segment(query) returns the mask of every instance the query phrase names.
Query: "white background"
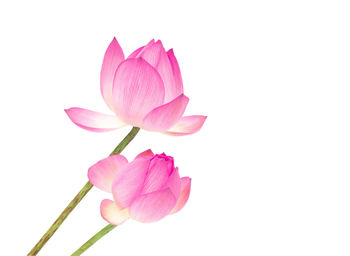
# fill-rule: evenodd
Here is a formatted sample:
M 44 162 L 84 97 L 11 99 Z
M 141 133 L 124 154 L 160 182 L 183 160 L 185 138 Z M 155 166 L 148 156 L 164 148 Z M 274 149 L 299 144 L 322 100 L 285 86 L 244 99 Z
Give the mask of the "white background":
M 209 116 L 202 130 L 193 136 L 175 137 L 142 131 L 124 152 L 129 159 L 145 149 L 152 148 L 154 152 L 173 155 L 182 175 L 192 177 L 191 199 L 182 211 L 155 224 L 145 224 L 129 221 L 114 230 L 87 251 L 84 255 L 177 255 L 235 255 L 239 256 L 280 255 L 350 255 L 350 173 L 349 71 L 350 65 L 350 8 L 347 1 L 270 1 L 60 1 L 0 1 L 0 106 L 1 208 L 0 215 L 1 255 L 26 255 L 67 204 L 86 182 L 88 167 L 107 155 L 126 134 L 129 128 L 101 134 L 89 132 L 76 127 L 67 117 L 62 109 L 77 106 L 108 113 L 99 91 L 99 74 L 104 51 L 115 35 L 127 55 L 153 38 L 162 40 L 166 48 L 173 48 L 180 64 L 186 93 L 191 98 L 186 114 L 203 114 Z M 39 254 L 44 256 L 69 255 L 92 235 L 107 224 L 99 215 L 99 203 L 108 196 L 94 187 Z

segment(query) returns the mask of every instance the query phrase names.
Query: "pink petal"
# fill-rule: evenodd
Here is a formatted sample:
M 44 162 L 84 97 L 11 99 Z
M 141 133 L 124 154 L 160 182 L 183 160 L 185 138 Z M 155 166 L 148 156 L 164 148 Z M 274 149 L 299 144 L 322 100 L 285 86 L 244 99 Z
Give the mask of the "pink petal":
M 167 103 L 174 99 L 184 91 L 180 88 L 178 88 L 174 75 L 172 65 L 164 48 L 161 41 L 159 39 L 155 44 L 153 39 L 153 43 L 152 41 L 136 54 L 133 54 L 133 56 L 140 57 L 145 60 L 155 68 L 156 68 L 163 80 L 165 89 L 165 97 L 164 102 Z
M 119 225 L 126 221 L 130 217 L 128 209 L 121 210 L 115 203 L 115 202 L 108 199 L 106 199 L 101 202 L 100 208 L 101 216 L 108 222 L 113 225 Z
M 123 208 L 127 208 L 135 197 L 139 195 L 143 187 L 144 182 L 148 170 L 148 166 L 150 161 L 146 158 L 138 158 L 128 164 L 123 166 L 116 175 L 113 182 L 112 187 L 112 192 L 115 200 L 117 204 Z
M 178 90 L 175 80 L 173 72 L 172 67 L 167 54 L 164 49 L 160 52 L 160 54 L 159 59 L 157 67 L 156 67 L 163 80 L 165 89 L 165 97 L 164 102 L 167 103 L 171 101 L 183 93 L 182 91 Z
M 172 209 L 171 214 L 175 213 L 181 210 L 184 206 L 188 200 L 190 194 L 191 186 L 191 179 L 188 177 L 184 177 L 182 178 L 181 179 L 181 192 L 179 197 L 174 208 Z
M 163 82 L 158 72 L 149 64 L 141 58 L 135 59 L 128 59 L 119 65 L 115 75 L 113 92 L 115 111 L 122 120 L 135 126 L 140 126 L 145 115 L 155 108 L 161 105 L 164 100 L 164 87 Z
M 132 53 L 130 54 L 128 58 L 136 58 L 144 48 L 151 45 L 155 43 L 153 38 L 148 44 L 139 48 Z
M 180 68 L 174 53 L 173 49 L 170 49 L 167 53 L 172 69 L 174 80 L 174 84 L 172 88 L 171 87 L 171 92 L 174 97 L 174 98 L 178 95 L 182 94 L 184 92 L 183 87 L 183 82 L 182 80 Z
M 104 132 L 114 130 L 122 127 L 127 124 L 124 123 L 115 116 L 109 115 L 104 114 L 89 110 L 81 108 L 75 108 L 77 107 L 64 110 L 73 123 L 84 129 L 95 132 Z
M 157 155 L 153 157 L 150 161 L 147 174 L 145 179 L 144 181 L 143 188 L 141 194 L 145 194 L 149 193 L 166 188 L 167 182 L 171 173 L 173 172 L 174 168 L 174 161 L 172 157 L 165 156 L 165 154 L 163 155 Z
M 120 155 L 113 155 L 99 161 L 88 169 L 88 177 L 91 183 L 98 188 L 107 192 L 112 192 L 112 183 L 114 178 L 116 174 L 120 169 L 120 168 L 128 163 L 127 159 L 124 156 Z
M 170 189 L 174 195 L 176 199 L 178 199 L 180 195 L 181 189 L 181 180 L 179 174 L 178 167 L 176 167 L 171 175 L 168 180 L 166 186 L 170 188 Z
M 104 99 L 109 108 L 113 111 L 113 106 L 112 93 L 114 74 L 118 66 L 124 59 L 124 55 L 122 49 L 116 39 L 117 38 L 113 38 L 105 53 L 103 62 L 100 75 L 100 82 L 101 92 Z
M 182 94 L 169 103 L 165 104 L 154 109 L 149 113 L 145 117 L 143 121 L 142 128 L 153 131 L 159 131 L 161 132 L 166 131 L 174 125 L 181 118 L 184 113 L 188 103 L 189 98 Z
M 152 152 L 153 151 L 149 149 L 137 155 L 135 158 L 136 159 L 140 157 L 151 157 L 155 154 Z
M 200 130 L 204 123 L 207 117 L 205 116 L 198 115 L 195 115 L 191 116 L 187 116 L 183 117 L 172 127 L 165 133 L 167 134 L 176 136 L 180 136 L 192 134 Z
M 154 222 L 159 220 L 163 218 L 168 215 L 175 205 L 176 204 L 176 200 L 169 188 L 139 196 L 134 200 L 129 209 L 130 215 L 135 220 L 142 222 Z
M 145 46 L 143 46 L 137 49 L 128 56 L 128 60 L 130 58 L 136 58 L 140 52 L 144 49 Z
M 159 40 L 155 43 L 150 43 L 143 48 L 137 56 L 138 58 L 140 57 L 147 61 L 150 64 L 155 68 L 157 69 L 159 63 L 160 57 L 162 52 L 165 52 L 164 48 L 160 40 Z

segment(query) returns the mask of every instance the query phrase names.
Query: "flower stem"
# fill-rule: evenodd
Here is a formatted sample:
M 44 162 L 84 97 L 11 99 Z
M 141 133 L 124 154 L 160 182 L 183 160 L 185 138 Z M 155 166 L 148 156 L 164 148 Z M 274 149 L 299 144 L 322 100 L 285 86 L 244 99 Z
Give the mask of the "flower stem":
M 105 235 L 108 233 L 117 226 L 109 224 L 106 226 L 97 233 L 92 237 L 77 250 L 70 256 L 78 256 L 80 255 L 93 245 L 96 242 L 100 239 Z
M 79 203 L 91 189 L 94 186 L 88 181 L 84 186 L 69 204 L 60 215 L 47 231 L 33 248 L 27 256 L 34 256 L 38 254 L 38 253 L 47 242 L 61 225 L 68 216 Z M 139 131 L 141 129 L 137 127 L 133 127 L 131 131 L 127 135 L 112 152 L 110 155 L 120 154 L 126 146 L 132 141 Z
M 127 135 L 118 145 L 111 153 L 110 155 L 120 154 L 124 149 L 134 138 L 137 134 L 139 132 L 140 128 L 136 127 L 133 127 L 132 129 Z

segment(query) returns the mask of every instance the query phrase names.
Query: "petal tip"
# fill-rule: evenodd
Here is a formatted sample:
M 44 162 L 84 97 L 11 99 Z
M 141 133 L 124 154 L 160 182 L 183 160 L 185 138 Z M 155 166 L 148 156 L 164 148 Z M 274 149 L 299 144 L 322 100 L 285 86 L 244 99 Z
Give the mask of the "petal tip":
M 139 154 L 135 157 L 135 159 L 141 157 L 149 157 L 154 155 L 154 154 L 151 149 L 149 149 Z
M 110 45 L 118 47 L 120 47 L 120 46 L 115 36 L 114 36 L 110 44 Z
M 171 128 L 165 133 L 169 135 L 180 136 L 189 135 L 198 132 L 202 127 L 207 118 L 207 116 L 198 115 L 195 115 L 191 116 L 187 116 L 183 117 Z
M 108 199 L 105 199 L 101 202 L 100 207 L 100 212 L 103 219 L 109 223 L 113 225 L 119 225 L 123 223 L 128 219 L 130 218 L 129 212 L 128 209 L 124 209 L 122 211 L 113 201 Z
M 161 40 L 157 40 L 156 43 L 157 44 L 159 44 L 162 48 L 163 46 L 163 44 Z

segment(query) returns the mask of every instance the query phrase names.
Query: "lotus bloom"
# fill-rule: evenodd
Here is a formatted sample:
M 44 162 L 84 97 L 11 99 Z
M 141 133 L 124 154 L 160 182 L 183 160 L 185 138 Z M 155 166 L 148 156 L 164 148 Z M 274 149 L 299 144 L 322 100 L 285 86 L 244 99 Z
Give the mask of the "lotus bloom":
M 175 168 L 173 158 L 164 154 L 154 155 L 151 150 L 147 150 L 136 157 L 132 162 L 128 163 L 127 159 L 121 155 L 113 155 L 98 162 L 89 168 L 88 175 L 90 182 L 95 186 L 102 190 L 112 193 L 114 201 L 107 199 L 103 200 L 100 207 L 102 217 L 108 222 L 114 225 L 119 225 L 129 218 L 142 222 L 154 222 L 159 220 L 170 214 L 175 213 L 182 209 L 188 200 L 191 184 L 191 179 L 187 177 L 180 178 L 178 168 Z
M 199 130 L 202 126 L 206 118 L 205 116 L 196 115 L 190 116 L 183 116 L 189 100 L 184 94 L 182 80 L 179 66 L 172 49 L 166 52 L 161 42 L 152 40 L 146 45 L 136 50 L 126 59 L 120 46 L 115 38 L 114 38 L 107 49 L 103 61 L 100 80 L 101 92 L 104 100 L 114 115 L 108 115 L 85 109 L 79 108 L 72 108 L 65 110 L 71 120 L 77 125 L 87 130 L 97 132 L 103 132 L 117 129 L 126 125 L 130 125 L 152 131 L 163 132 L 172 135 L 184 135 L 191 134 Z

